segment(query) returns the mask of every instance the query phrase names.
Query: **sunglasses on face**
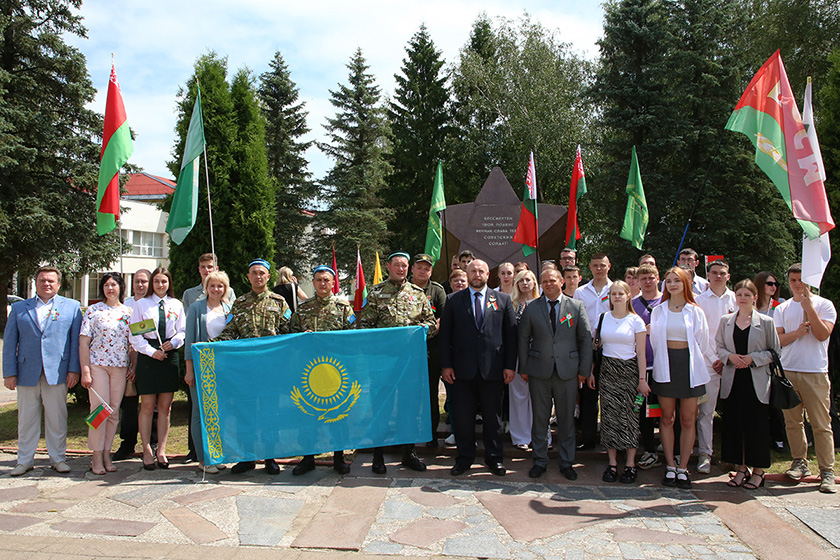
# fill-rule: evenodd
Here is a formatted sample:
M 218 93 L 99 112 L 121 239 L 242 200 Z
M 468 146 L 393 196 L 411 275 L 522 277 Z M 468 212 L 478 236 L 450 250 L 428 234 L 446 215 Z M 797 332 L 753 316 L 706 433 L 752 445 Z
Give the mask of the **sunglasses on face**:
M 776 287 L 780 287 L 780 283 L 779 282 L 771 281 L 767 281 L 766 283 L 765 281 L 765 285 Z

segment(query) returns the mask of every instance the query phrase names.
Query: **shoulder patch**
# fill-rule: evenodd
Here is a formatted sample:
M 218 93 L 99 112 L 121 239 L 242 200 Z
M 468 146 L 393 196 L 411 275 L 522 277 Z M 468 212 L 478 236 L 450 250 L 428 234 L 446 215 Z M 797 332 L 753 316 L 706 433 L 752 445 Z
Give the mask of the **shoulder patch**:
M 292 313 L 291 311 L 288 307 L 283 315 L 283 318 L 287 320 L 291 319 Z
M 351 314 L 348 318 L 348 323 L 350 324 L 354 324 L 356 320 L 355 314 Z

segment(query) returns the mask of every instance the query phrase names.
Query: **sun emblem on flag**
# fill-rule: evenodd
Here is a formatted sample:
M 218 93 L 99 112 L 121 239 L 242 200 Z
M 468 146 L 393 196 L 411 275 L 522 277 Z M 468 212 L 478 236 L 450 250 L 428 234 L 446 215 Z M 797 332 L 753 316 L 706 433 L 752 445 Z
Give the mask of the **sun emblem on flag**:
M 291 392 L 291 397 L 299 409 L 308 415 L 315 416 L 326 423 L 332 423 L 346 418 L 350 409 L 354 406 L 360 395 L 362 389 L 357 381 L 350 382 L 346 369 L 339 361 L 331 357 L 321 356 L 309 362 L 305 368 L 301 377 L 300 387 L 294 386 Z

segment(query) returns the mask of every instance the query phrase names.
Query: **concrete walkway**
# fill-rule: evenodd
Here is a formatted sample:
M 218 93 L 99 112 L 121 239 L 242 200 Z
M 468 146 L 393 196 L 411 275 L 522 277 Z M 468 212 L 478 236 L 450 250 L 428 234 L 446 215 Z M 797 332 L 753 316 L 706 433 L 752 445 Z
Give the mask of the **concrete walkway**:
M 279 476 L 267 476 L 261 468 L 239 476 L 226 472 L 204 479 L 193 465 L 180 465 L 174 457 L 168 470 L 143 471 L 139 458 L 118 463 L 118 471 L 102 477 L 88 472 L 88 457 L 71 458 L 72 474 L 60 476 L 49 469 L 47 457 L 38 456 L 35 470 L 15 479 L 8 474 L 15 463 L 13 454 L 0 454 L 0 550 L 10 558 L 249 558 L 451 558 L 468 557 L 524 559 L 678 558 L 740 560 L 749 558 L 782 559 L 840 559 L 840 497 L 818 494 L 816 478 L 794 486 L 777 477 L 755 493 L 726 487 L 727 474 L 719 471 L 703 477 L 695 474 L 692 492 L 661 487 L 662 468 L 641 472 L 637 485 L 605 484 L 600 479 L 606 457 L 597 453 L 580 454 L 579 480 L 569 483 L 553 467 L 537 482 L 527 477 L 530 460 L 525 452 L 509 451 L 507 477 L 495 477 L 480 465 L 457 479 L 448 474 L 454 460 L 452 448 L 425 457 L 430 470 L 420 474 L 398 467 L 398 456 L 391 456 L 385 477 L 370 473 L 370 455 L 358 454 L 349 475 L 341 477 L 325 465 L 299 478 L 291 475 L 292 464 L 284 465 Z

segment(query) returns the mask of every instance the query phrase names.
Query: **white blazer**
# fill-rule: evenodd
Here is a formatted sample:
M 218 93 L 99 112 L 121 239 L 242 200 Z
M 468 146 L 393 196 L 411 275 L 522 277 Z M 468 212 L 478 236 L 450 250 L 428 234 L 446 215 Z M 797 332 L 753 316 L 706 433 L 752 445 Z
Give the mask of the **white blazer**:
M 715 358 L 715 354 L 709 340 L 708 327 L 704 313 L 699 306 L 686 303 L 681 313 L 686 330 L 690 360 L 690 388 L 704 385 L 710 381 L 709 370 Z M 670 373 L 666 332 L 667 312 L 668 301 L 666 301 L 653 309 L 650 322 L 650 340 L 654 355 L 653 379 L 659 383 L 670 383 Z

